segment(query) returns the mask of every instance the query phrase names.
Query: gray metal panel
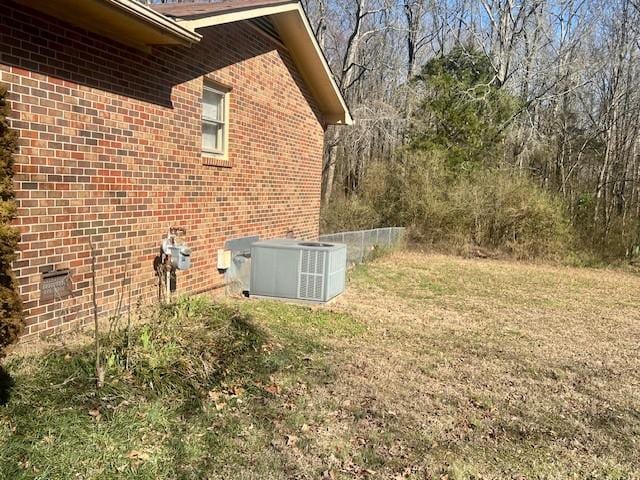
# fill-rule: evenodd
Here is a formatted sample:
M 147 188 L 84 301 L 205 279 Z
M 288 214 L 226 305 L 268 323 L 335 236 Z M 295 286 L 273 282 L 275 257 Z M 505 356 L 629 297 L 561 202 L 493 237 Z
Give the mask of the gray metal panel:
M 259 240 L 259 235 L 254 235 L 227 240 L 224 245 L 225 250 L 231 250 L 231 263 L 225 274 L 225 282 L 228 286 L 228 291 L 234 293 L 239 293 L 250 290 L 250 274 L 251 258 L 250 253 L 251 245 Z
M 298 281 L 299 251 L 295 250 L 283 249 L 271 246 L 261 246 L 253 245 L 251 251 L 251 294 L 258 295 L 291 298 L 297 298 L 298 292 Z
M 250 289 L 251 258 L 250 253 L 245 253 L 239 254 L 233 256 L 230 268 L 229 269 L 226 274 L 228 279 L 231 279 L 236 288 L 239 292 L 238 293 L 251 290 Z
M 253 243 L 251 250 L 252 263 L 251 270 L 251 287 L 250 294 L 254 296 L 275 297 L 324 302 L 344 291 L 346 264 L 346 246 L 342 244 L 310 242 L 286 239 L 275 239 Z
M 236 252 L 240 252 L 249 251 L 252 244 L 258 242 L 260 237 L 258 235 L 254 236 L 250 236 L 244 237 L 228 240 L 225 242 L 224 247 L 226 250 L 230 250 Z
M 347 258 L 347 249 L 346 245 L 344 245 L 331 252 L 329 260 L 327 274 L 325 278 L 324 301 L 327 301 L 343 292 L 345 287 L 346 268 Z
M 299 283 L 298 296 L 302 299 L 324 301 L 325 284 L 327 257 L 328 251 L 320 249 L 301 249 L 300 254 Z

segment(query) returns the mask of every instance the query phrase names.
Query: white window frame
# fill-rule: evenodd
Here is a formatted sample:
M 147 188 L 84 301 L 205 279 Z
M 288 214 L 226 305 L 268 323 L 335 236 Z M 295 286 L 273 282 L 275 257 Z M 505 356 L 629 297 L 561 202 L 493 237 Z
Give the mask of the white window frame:
M 227 159 L 228 149 L 229 112 L 229 100 L 230 92 L 222 89 L 211 82 L 205 79 L 203 83 L 202 106 L 201 129 L 201 148 L 204 155 L 223 159 Z M 217 119 L 207 118 L 204 113 L 204 97 L 205 91 L 212 92 L 221 96 L 222 108 L 221 107 L 222 119 Z M 204 124 L 214 124 L 218 126 L 222 129 L 221 139 L 222 145 L 220 150 L 205 149 L 204 144 L 204 133 L 202 132 Z

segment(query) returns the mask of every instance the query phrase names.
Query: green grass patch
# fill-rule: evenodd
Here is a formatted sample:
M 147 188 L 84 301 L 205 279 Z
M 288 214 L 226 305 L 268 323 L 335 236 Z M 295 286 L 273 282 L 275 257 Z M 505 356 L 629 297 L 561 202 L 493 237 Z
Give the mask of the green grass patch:
M 364 329 L 348 316 L 283 304 L 248 302 L 239 309 L 229 305 L 218 305 L 202 298 L 182 299 L 170 308 L 159 308 L 152 322 L 134 329 L 132 345 L 128 352 L 129 369 L 125 368 L 127 354 L 125 333 L 118 333 L 105 340 L 108 370 L 105 386 L 97 392 L 94 383 L 92 346 L 57 349 L 43 355 L 15 357 L 6 366 L 14 375 L 15 386 L 9 404 L 0 408 L 0 478 L 31 478 L 54 479 L 85 478 L 202 478 L 203 472 L 241 472 L 242 465 L 253 464 L 255 473 L 271 473 L 282 460 L 267 456 L 255 457 L 255 453 L 281 439 L 276 423 L 304 424 L 306 419 L 283 405 L 298 402 L 297 381 L 303 377 L 305 385 L 330 381 L 333 373 L 323 354 L 325 337 L 360 334 Z

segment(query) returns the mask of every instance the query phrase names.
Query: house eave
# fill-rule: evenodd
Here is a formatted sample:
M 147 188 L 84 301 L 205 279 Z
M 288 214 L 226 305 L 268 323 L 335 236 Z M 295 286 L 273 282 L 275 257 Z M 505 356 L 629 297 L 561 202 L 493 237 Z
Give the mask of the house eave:
M 19 3 L 95 33 L 148 52 L 155 45 L 191 44 L 200 42 L 202 35 L 197 30 L 213 26 L 268 16 L 276 28 L 308 88 L 317 102 L 326 124 L 351 125 L 353 120 L 322 51 L 318 44 L 302 5 L 297 0 L 284 0 L 266 5 L 237 8 L 175 19 L 135 0 L 15 0 Z
M 200 41 L 201 35 L 181 25 L 165 16 L 142 4 L 134 0 L 102 0 L 110 3 L 119 8 L 157 28 L 165 31 L 175 38 L 178 42 L 187 44 L 192 43 L 196 43 Z M 96 2 L 101 0 L 92 0 Z
M 190 44 L 199 42 L 201 35 L 181 25 L 162 14 L 134 0 L 84 0 L 80 1 L 72 0 L 15 0 L 23 5 L 92 32 L 102 35 L 117 41 L 137 48 L 148 49 L 153 45 L 180 44 Z
M 348 108 L 336 83 L 327 61 L 317 41 L 301 4 L 296 1 L 289 1 L 285 3 L 204 14 L 199 14 L 195 16 L 175 19 L 178 24 L 195 31 L 210 27 L 262 17 L 268 17 L 274 25 L 292 57 L 309 89 L 318 102 L 326 124 L 345 125 L 352 125 L 353 121 Z

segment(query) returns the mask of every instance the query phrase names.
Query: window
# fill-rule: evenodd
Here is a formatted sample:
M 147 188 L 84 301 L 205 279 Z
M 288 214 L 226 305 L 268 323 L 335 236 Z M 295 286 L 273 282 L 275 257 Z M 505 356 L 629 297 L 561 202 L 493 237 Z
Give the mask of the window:
M 227 146 L 227 100 L 228 94 L 205 83 L 203 90 L 202 115 L 202 152 L 218 155 L 225 155 Z

